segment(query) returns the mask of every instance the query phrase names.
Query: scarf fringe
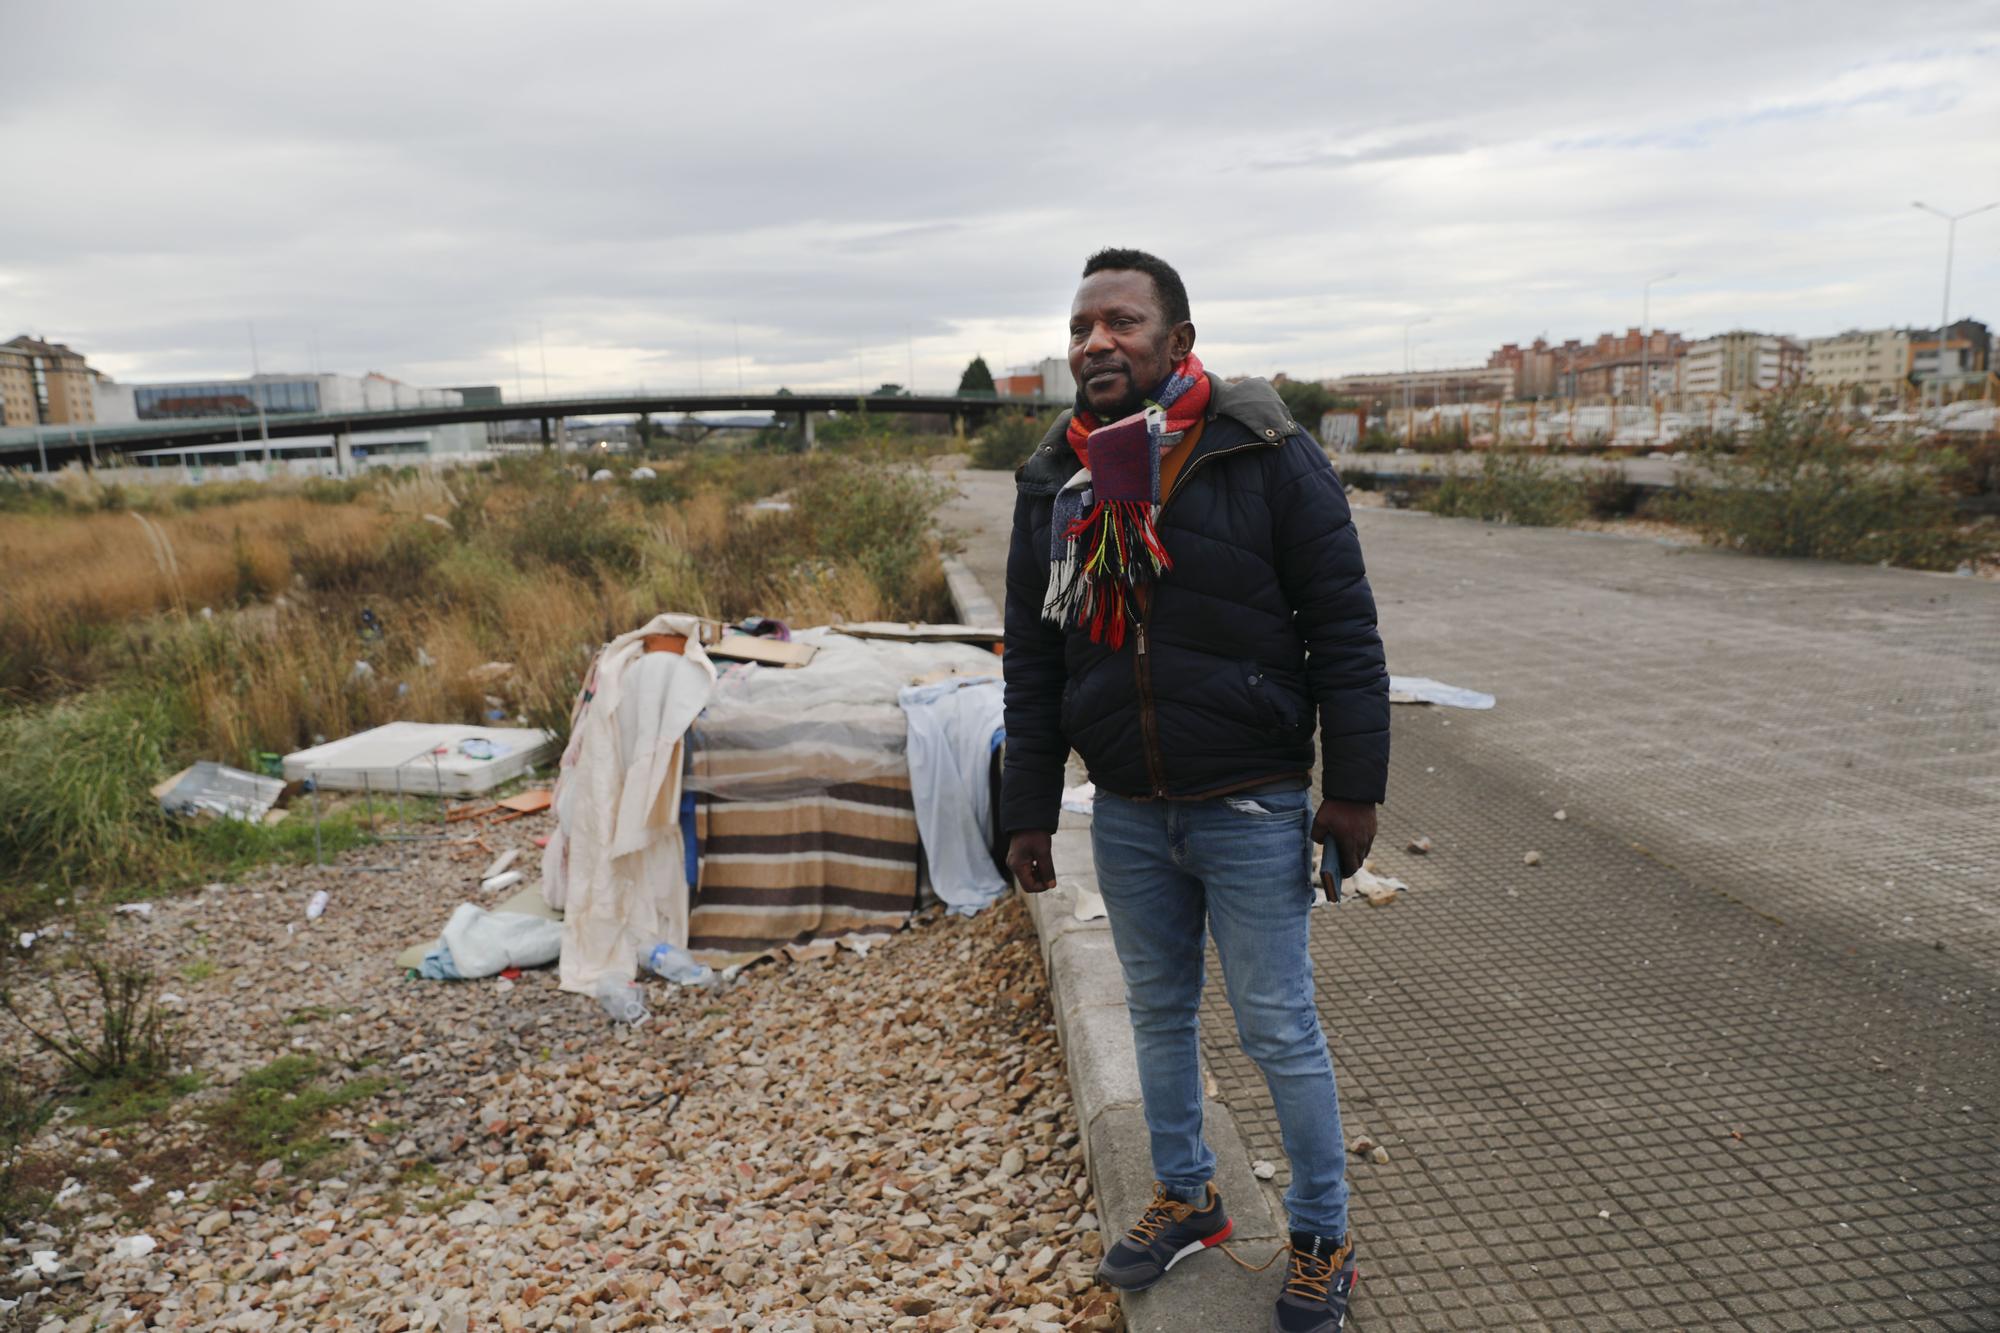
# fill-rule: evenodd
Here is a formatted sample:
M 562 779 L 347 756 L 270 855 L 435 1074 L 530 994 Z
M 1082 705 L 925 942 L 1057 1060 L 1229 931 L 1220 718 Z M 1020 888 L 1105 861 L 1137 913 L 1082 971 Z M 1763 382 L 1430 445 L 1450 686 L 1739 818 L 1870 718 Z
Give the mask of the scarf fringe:
M 1159 506 L 1137 501 L 1099 501 L 1082 517 L 1070 524 L 1065 532 L 1069 555 L 1053 562 L 1043 615 L 1057 624 L 1085 626 L 1093 643 L 1107 643 L 1115 651 L 1122 648 L 1138 590 L 1172 568 L 1171 560 L 1154 526 Z

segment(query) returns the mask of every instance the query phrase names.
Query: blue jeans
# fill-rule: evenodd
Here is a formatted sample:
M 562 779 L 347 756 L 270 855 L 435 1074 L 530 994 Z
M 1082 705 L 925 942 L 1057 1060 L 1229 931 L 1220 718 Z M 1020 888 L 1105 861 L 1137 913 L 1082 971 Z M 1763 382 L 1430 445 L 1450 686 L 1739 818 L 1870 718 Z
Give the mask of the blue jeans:
M 1174 1196 L 1200 1200 L 1216 1159 L 1203 1139 L 1198 1009 L 1204 978 L 1204 931 L 1213 931 L 1242 1048 L 1261 1068 L 1273 1099 L 1293 1177 L 1285 1201 L 1294 1229 L 1340 1238 L 1347 1230 L 1345 1155 L 1333 1067 L 1317 1016 L 1307 920 L 1313 898 L 1310 790 L 1302 788 L 1193 802 L 1133 801 L 1099 790 L 1092 820 L 1092 842 L 1098 881 L 1125 981 L 1155 1175 Z

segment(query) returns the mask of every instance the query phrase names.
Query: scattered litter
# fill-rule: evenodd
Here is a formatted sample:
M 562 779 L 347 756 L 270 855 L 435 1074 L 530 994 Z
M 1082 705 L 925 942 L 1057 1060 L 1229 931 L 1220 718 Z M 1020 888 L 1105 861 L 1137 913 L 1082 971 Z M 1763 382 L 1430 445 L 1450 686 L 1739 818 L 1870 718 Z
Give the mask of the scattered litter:
M 220 816 L 253 823 L 262 818 L 284 792 L 285 782 L 210 761 L 200 761 L 151 789 L 155 798 L 168 813 L 185 817 Z
M 650 467 L 644 465 L 633 468 L 629 474 L 629 480 L 651 480 L 657 478 L 657 472 Z
M 546 849 L 550 840 L 550 835 L 537 835 L 532 839 L 533 843 L 537 848 Z
M 1607 1209 L 1600 1209 L 1597 1214 L 1598 1218 L 1602 1220 L 1610 1220 L 1612 1216 L 1611 1212 Z
M 1065 787 L 1062 792 L 1061 809 L 1074 813 L 1088 815 L 1094 813 L 1094 802 L 1095 790 L 1094 783 L 1088 782 L 1075 787 Z
M 506 871 L 519 857 L 519 848 L 510 848 L 500 853 L 485 869 L 480 876 L 482 881 L 490 880 Z
M 518 870 L 510 870 L 483 880 L 480 887 L 482 892 L 493 893 L 502 891 L 520 883 L 524 878 L 523 872 Z
M 117 905 L 113 910 L 117 913 L 135 915 L 145 917 L 151 917 L 155 905 L 151 902 L 135 902 Z
M 602 482 L 614 480 L 614 474 L 609 468 L 599 468 L 590 475 L 593 482 Z
M 1443 683 L 1427 677 L 1409 676 L 1391 676 L 1389 694 L 1391 704 L 1431 704 L 1475 710 L 1492 709 L 1497 701 L 1493 695 Z
M 1567 819 L 1567 811 L 1558 809 L 1553 815 L 1553 819 L 1559 822 L 1565 822 Z
M 20 949 L 26 950 L 31 948 L 39 936 L 38 932 L 32 931 L 23 931 L 18 935 L 18 944 Z
M 82 1182 L 69 1178 L 53 1199 L 54 1205 L 60 1207 L 65 1206 L 73 1199 L 80 1195 L 84 1188 Z
M 1252 1173 L 1259 1180 L 1272 1180 L 1276 1174 L 1276 1168 L 1270 1161 L 1259 1159 L 1252 1163 Z
M 552 792 L 547 789 L 535 789 L 522 792 L 515 795 L 499 799 L 495 804 L 517 814 L 531 814 L 547 809 L 552 801 Z M 545 845 L 544 841 L 538 845 Z
M 374 670 L 371 664 L 365 660 L 354 660 L 349 675 L 351 681 L 360 681 L 371 678 L 374 674 Z
M 1365 1134 L 1356 1137 L 1349 1147 L 1350 1152 L 1358 1156 L 1365 1156 L 1372 1152 L 1377 1145 L 1373 1139 Z
M 155 1182 L 151 1176 L 144 1176 L 129 1187 L 129 1191 L 135 1195 L 144 1194 Z
M 1370 1161 L 1376 1164 L 1387 1164 L 1390 1160 L 1390 1155 L 1386 1147 L 1378 1145 L 1373 1147 L 1369 1155 Z
M 1409 853 L 1417 855 L 1426 855 L 1432 850 L 1433 844 L 1431 839 L 1427 837 L 1421 837 L 1410 840 L 1406 849 Z
M 1388 906 L 1402 893 L 1408 891 L 1408 885 L 1399 879 L 1379 874 L 1365 864 L 1348 880 L 1348 886 L 1371 906 Z
M 608 973 L 600 980 L 595 993 L 606 1014 L 615 1022 L 636 1025 L 644 1024 L 648 1016 L 644 1002 L 642 989 L 636 983 L 620 979 Z
M 1523 864 L 1529 866 L 1539 866 L 1542 862 L 1542 856 L 1540 852 L 1536 850 L 1529 850 L 1523 856 Z
M 325 890 L 318 890 L 312 896 L 308 903 L 305 913 L 308 920 L 317 920 L 323 915 L 330 902 L 330 893 Z
M 481 735 L 461 740 L 458 745 L 458 752 L 466 757 L 481 760 L 492 760 L 500 751 L 492 740 Z
M 169 1204 L 180 1204 L 186 1197 L 186 1193 L 178 1189 L 167 1191 L 164 1197 Z
M 640 951 L 641 961 L 646 970 L 678 985 L 706 985 L 713 979 L 714 973 L 710 967 L 697 961 L 683 949 L 668 942 L 662 941 Z M 827 955 L 833 951 L 834 943 L 825 940 Z
M 538 967 L 554 961 L 561 953 L 562 921 L 524 912 L 489 909 L 463 902 L 453 913 L 434 945 L 424 954 L 417 968 L 420 976 L 435 980 L 468 980 L 497 975 L 511 968 Z

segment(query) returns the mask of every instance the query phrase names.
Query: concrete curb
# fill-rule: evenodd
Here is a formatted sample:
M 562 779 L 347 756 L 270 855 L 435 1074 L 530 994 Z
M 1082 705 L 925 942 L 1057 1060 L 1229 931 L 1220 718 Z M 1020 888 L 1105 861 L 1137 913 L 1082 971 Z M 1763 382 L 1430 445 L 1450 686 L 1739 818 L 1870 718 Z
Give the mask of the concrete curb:
M 1076 919 L 1077 889 L 1097 887 L 1087 817 L 1064 812 L 1051 849 L 1059 880 L 1055 890 L 1025 898 L 1038 933 L 1104 1244 L 1111 1245 L 1151 1197 L 1154 1183 L 1125 990 L 1107 922 Z M 1260 1274 L 1247 1273 L 1221 1254 L 1194 1255 L 1151 1291 L 1124 1294 L 1121 1301 L 1129 1329 L 1147 1333 L 1263 1333 L 1283 1276 L 1278 1265 Z M 1286 1233 L 1270 1196 L 1257 1180 L 1231 1111 L 1211 1098 L 1204 1103 L 1204 1134 L 1217 1159 L 1217 1183 L 1236 1227 L 1231 1241 L 1241 1244 L 1253 1262 L 1261 1262 Z M 1000 623 L 991 600 L 963 564 L 948 556 L 943 562 L 959 619 L 966 624 Z M 980 597 L 961 596 L 965 584 Z
M 1001 626 L 1003 622 L 1000 610 L 974 574 L 963 562 L 952 556 L 943 556 L 940 561 L 960 624 L 976 626 Z

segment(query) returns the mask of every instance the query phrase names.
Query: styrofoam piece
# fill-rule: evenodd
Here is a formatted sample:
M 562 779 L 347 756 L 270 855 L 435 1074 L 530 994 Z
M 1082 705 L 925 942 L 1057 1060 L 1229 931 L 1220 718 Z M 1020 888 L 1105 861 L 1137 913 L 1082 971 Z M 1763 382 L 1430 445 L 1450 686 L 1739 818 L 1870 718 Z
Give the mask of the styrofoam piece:
M 311 777 L 321 789 L 394 793 L 399 788 L 407 794 L 465 796 L 484 792 L 555 756 L 554 738 L 539 729 L 489 727 L 455 723 L 439 724 L 395 722 L 285 756 L 282 769 L 287 780 L 299 782 Z M 485 740 L 493 746 L 493 758 L 473 758 L 462 752 L 461 741 Z

